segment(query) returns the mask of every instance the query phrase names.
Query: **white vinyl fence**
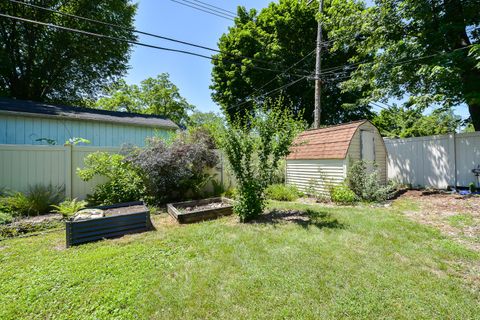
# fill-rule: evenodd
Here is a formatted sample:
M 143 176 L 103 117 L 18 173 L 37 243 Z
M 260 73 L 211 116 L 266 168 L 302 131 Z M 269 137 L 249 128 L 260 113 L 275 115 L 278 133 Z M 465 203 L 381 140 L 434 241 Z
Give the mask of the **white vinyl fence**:
M 403 184 L 410 184 L 413 186 L 430 187 L 442 189 L 447 188 L 447 186 L 467 186 L 472 182 L 477 183 L 476 178 L 470 170 L 480 165 L 480 132 L 466 133 L 424 137 L 401 139 L 384 139 L 388 153 L 388 178 Z
M 101 177 L 95 177 L 91 181 L 87 182 L 82 181 L 76 174 L 77 168 L 82 168 L 84 165 L 84 158 L 89 154 L 97 151 L 113 153 L 118 152 L 121 148 L 109 147 L 73 146 L 46 146 L 24 145 L 6 145 L 0 144 L 0 188 L 5 188 L 15 191 L 25 191 L 29 186 L 37 184 L 46 185 L 51 184 L 65 187 L 66 197 L 84 199 L 92 190 L 97 184 L 105 182 L 105 179 Z M 230 184 L 231 179 L 225 171 L 222 160 L 219 164 L 211 173 L 215 175 L 215 180 L 221 183 L 227 182 L 226 187 Z M 212 184 L 206 186 L 206 191 L 212 191 Z
M 82 199 L 86 197 L 87 193 L 91 193 L 93 187 L 98 184 L 104 182 L 104 179 L 97 177 L 88 182 L 84 182 L 77 176 L 76 172 L 77 168 L 83 167 L 84 158 L 89 154 L 98 151 L 114 153 L 119 151 L 119 148 L 75 146 L 46 146 L 24 145 L 0 145 L 0 187 L 16 191 L 24 191 L 31 185 L 39 184 L 46 185 L 51 184 L 65 187 L 66 197 Z

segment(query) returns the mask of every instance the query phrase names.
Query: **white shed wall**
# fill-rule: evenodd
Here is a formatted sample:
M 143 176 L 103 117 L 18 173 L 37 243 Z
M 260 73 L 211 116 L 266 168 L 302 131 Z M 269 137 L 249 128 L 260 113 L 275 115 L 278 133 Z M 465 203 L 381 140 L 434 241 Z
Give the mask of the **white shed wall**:
M 304 191 L 311 186 L 315 186 L 316 191 L 321 193 L 328 194 L 329 192 L 329 186 L 341 184 L 344 181 L 346 172 L 346 162 L 342 159 L 328 159 L 323 160 L 286 160 L 286 183 L 297 186 L 300 190 Z
M 352 161 L 356 161 L 361 159 L 361 131 L 364 130 L 374 133 L 375 148 L 375 161 L 379 174 L 380 181 L 387 182 L 387 150 L 383 139 L 375 126 L 373 126 L 370 122 L 366 122 L 360 126 L 354 135 L 351 141 L 348 151 L 347 159 L 351 159 Z M 348 160 L 347 163 L 348 166 Z

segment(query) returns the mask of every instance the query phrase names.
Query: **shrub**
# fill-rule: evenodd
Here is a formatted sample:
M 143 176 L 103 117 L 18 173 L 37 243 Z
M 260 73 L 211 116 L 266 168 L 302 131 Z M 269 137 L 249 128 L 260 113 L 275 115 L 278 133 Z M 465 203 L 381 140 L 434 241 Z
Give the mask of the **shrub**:
M 268 186 L 265 191 L 265 192 L 267 199 L 282 201 L 294 201 L 299 198 L 300 194 L 298 188 L 292 185 L 277 184 L 273 184 L 273 185 Z
M 13 218 L 11 214 L 3 212 L 0 212 L 0 225 L 7 224 L 11 223 L 13 220 Z
M 93 189 L 93 193 L 87 196 L 88 203 L 96 205 L 109 205 L 117 203 L 136 201 L 143 199 L 145 195 L 145 190 L 141 176 L 131 164 L 125 161 L 125 156 L 118 154 L 111 154 L 104 152 L 95 152 L 87 156 L 84 161 L 85 165 L 84 169 L 77 169 L 77 174 L 83 181 L 89 181 L 97 176 L 105 177 L 109 181 L 98 185 Z
M 86 207 L 87 203 L 86 201 L 79 201 L 78 202 L 76 198 L 72 200 L 66 200 L 61 203 L 58 205 L 54 205 L 53 207 L 55 212 L 62 214 L 65 218 L 67 218 L 73 215 L 82 209 Z
M 228 160 L 237 184 L 238 194 L 234 206 L 234 210 L 243 222 L 250 220 L 262 213 L 265 205 L 264 190 L 272 181 L 279 166 L 279 161 L 289 154 L 289 149 L 297 133 L 304 128 L 304 123 L 293 118 L 290 109 L 283 106 L 283 101 L 280 99 L 275 102 L 267 101 L 263 108 L 259 108 L 255 114 L 248 114 L 242 117 L 238 115 L 236 119 L 231 119 L 220 140 L 221 146 Z
M 469 185 L 469 190 L 472 194 L 473 193 L 477 191 L 477 187 L 476 187 L 475 183 L 471 182 Z
M 218 163 L 218 157 L 214 151 L 209 148 L 207 142 L 203 140 L 201 135 L 192 136 L 185 134 L 180 134 L 168 143 L 160 139 L 150 139 L 146 147 L 141 149 L 135 149 L 131 151 L 126 160 L 140 172 L 148 194 L 158 204 L 173 200 L 184 199 L 189 192 L 196 196 L 200 195 L 207 182 L 211 180 L 211 175 L 206 172 Z
M 374 202 L 384 201 L 390 198 L 396 190 L 396 186 L 392 184 L 382 185 L 379 181 L 378 170 L 375 164 L 372 172 L 368 173 L 367 164 L 365 161 L 361 160 L 350 164 L 346 181 L 348 186 L 355 194 L 358 198 L 365 201 Z
M 52 206 L 58 204 L 64 197 L 64 186 L 43 185 L 37 184 L 38 185 L 29 186 L 26 193 L 15 192 L 3 199 L 4 204 L 8 209 L 8 211 L 14 215 L 19 215 L 24 216 L 45 214 L 51 212 Z
M 222 192 L 222 196 L 231 199 L 236 199 L 238 192 L 236 188 L 228 188 L 223 194 Z
M 351 204 L 356 202 L 357 201 L 357 197 L 353 191 L 346 185 L 344 184 L 340 184 L 342 185 L 333 186 L 330 190 L 330 197 L 333 202 L 340 204 Z

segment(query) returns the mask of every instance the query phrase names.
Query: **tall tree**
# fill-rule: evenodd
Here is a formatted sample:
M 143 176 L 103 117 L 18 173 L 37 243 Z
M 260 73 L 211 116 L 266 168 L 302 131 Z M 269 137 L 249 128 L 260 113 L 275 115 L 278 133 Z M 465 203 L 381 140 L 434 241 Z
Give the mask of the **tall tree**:
M 332 0 L 332 5 L 322 17 L 331 30 L 329 35 L 338 39 L 333 49 L 344 51 L 347 47 L 357 52 L 351 61 L 355 70 L 351 79 L 345 82 L 341 87 L 346 91 L 363 91 L 363 102 L 373 100 L 384 100 L 409 96 L 406 106 L 413 106 L 423 109 L 428 106 L 451 107 L 464 103 L 468 105 L 472 122 L 476 130 L 480 130 L 480 66 L 478 62 L 480 55 L 480 2 L 476 0 L 376 0 L 373 7 L 359 11 L 361 4 L 355 0 Z
M 94 97 L 101 87 L 110 83 L 126 73 L 130 53 L 130 44 L 123 42 L 93 37 L 51 27 L 0 17 L 0 95 L 14 98 L 74 104 L 82 103 Z M 128 0 L 91 1 L 87 0 L 49 0 L 47 1 L 36 1 L 35 4 L 63 12 L 120 25 L 132 29 L 137 6 Z M 5 0 L 0 2 L 0 12 L 13 16 L 87 31 L 132 40 L 137 39 L 132 32 L 121 29 L 84 21 L 71 17 L 66 17 L 54 12 L 43 10 Z
M 383 110 L 372 120 L 373 124 L 377 127 L 382 135 L 391 138 L 403 138 L 425 136 L 453 133 L 462 125 L 461 117 L 454 114 L 451 109 L 444 110 L 438 108 L 428 115 L 423 115 L 419 108 L 408 108 L 395 106 L 388 109 Z
M 107 88 L 104 93 L 105 96 L 99 99 L 96 103 L 96 107 L 107 110 L 133 112 L 166 116 L 178 124 L 184 126 L 188 125 L 189 119 L 188 112 L 192 111 L 196 108 L 187 102 L 187 100 L 181 96 L 178 87 L 171 82 L 167 73 L 163 73 L 154 78 L 148 78 L 144 80 L 138 85 L 128 85 L 123 79 Z
M 264 102 L 266 98 L 275 98 L 282 95 L 286 105 L 295 115 L 303 113 L 304 117 L 310 124 L 313 120 L 314 100 L 314 87 L 313 74 L 315 62 L 314 50 L 316 45 L 317 22 L 315 17 L 318 10 L 318 2 L 314 1 L 309 6 L 305 0 L 281 0 L 277 3 L 272 3 L 258 14 L 255 10 L 248 11 L 240 6 L 238 16 L 233 27 L 220 38 L 218 46 L 222 53 L 218 54 L 213 61 L 212 82 L 213 98 L 229 116 L 245 113 L 253 109 L 255 104 Z M 325 75 L 322 90 L 322 123 L 331 124 L 371 117 L 368 104 L 353 108 L 358 92 L 342 93 L 338 84 L 342 79 L 334 74 Z M 352 54 L 349 50 L 330 52 L 326 43 L 322 57 L 322 66 L 327 68 L 347 63 Z M 291 83 L 297 80 L 295 84 L 271 93 L 271 91 Z M 329 41 L 328 34 L 329 30 L 325 29 L 324 41 Z M 294 68 L 288 68 L 300 61 Z M 286 71 L 284 73 L 270 70 Z M 307 79 L 300 80 L 305 75 Z M 327 2 L 327 7 L 331 4 Z

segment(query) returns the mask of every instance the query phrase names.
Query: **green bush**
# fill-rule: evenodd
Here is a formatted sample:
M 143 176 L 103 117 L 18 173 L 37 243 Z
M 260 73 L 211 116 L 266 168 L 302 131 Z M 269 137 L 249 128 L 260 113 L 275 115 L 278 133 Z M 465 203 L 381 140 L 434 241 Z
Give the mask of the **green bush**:
M 298 188 L 292 185 L 277 184 L 273 184 L 273 185 L 268 186 L 265 192 L 267 199 L 282 201 L 294 201 L 299 198 L 301 194 L 298 189 Z
M 469 190 L 472 194 L 473 193 L 477 191 L 477 187 L 476 187 L 475 183 L 471 182 L 469 185 Z
M 0 225 L 8 224 L 12 222 L 13 220 L 13 218 L 11 214 L 3 212 L 0 212 Z
M 347 185 L 360 200 L 371 202 L 379 202 L 387 200 L 393 195 L 397 188 L 394 184 L 383 185 L 379 181 L 379 175 L 377 167 L 374 165 L 373 169 L 369 174 L 367 167 L 367 163 L 362 160 L 350 163 L 346 181 Z
M 238 193 L 234 207 L 235 213 L 239 215 L 241 221 L 244 222 L 253 219 L 262 213 L 265 206 L 264 192 L 268 185 L 272 183 L 275 177 L 275 173 L 280 166 L 280 161 L 289 154 L 291 145 L 299 131 L 303 130 L 305 124 L 293 115 L 288 107 L 287 108 L 281 99 L 275 101 L 266 101 L 261 107 L 257 106 L 256 111 L 245 115 L 238 115 L 230 120 L 221 138 L 220 144 L 228 161 L 237 185 Z
M 136 201 L 144 199 L 145 189 L 142 179 L 133 166 L 124 160 L 125 156 L 118 154 L 111 154 L 104 152 L 95 152 L 87 156 L 84 161 L 85 165 L 84 169 L 77 169 L 77 174 L 83 181 L 89 181 L 96 176 L 106 177 L 109 181 L 98 185 L 93 189 L 93 193 L 87 196 L 88 203 L 95 205 L 109 205 L 117 203 Z
M 2 199 L 3 204 L 3 208 L 7 208 L 7 211 L 13 215 L 26 216 L 46 214 L 52 210 L 53 206 L 61 202 L 64 197 L 64 187 L 58 186 L 37 184 L 29 187 L 25 193 L 18 192 L 12 193 L 8 196 Z
M 67 218 L 73 215 L 82 209 L 86 207 L 87 203 L 86 201 L 79 201 L 78 202 L 76 198 L 72 200 L 66 200 L 61 203 L 58 205 L 54 205 L 53 207 L 55 212 L 62 214 L 65 218 Z
M 356 202 L 357 201 L 357 197 L 353 191 L 349 189 L 349 187 L 344 184 L 340 184 L 342 185 L 333 186 L 330 190 L 330 196 L 332 201 L 338 204 L 352 204 Z
M 228 189 L 222 193 L 222 196 L 230 199 L 236 199 L 238 192 L 236 188 L 230 188 Z

